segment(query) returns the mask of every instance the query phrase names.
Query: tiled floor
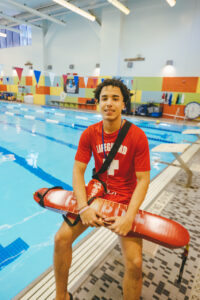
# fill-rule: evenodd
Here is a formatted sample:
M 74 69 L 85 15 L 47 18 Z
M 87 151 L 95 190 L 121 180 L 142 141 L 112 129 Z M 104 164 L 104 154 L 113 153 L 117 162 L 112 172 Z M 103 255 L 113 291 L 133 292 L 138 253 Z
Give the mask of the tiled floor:
M 177 280 L 181 263 L 183 249 L 172 250 L 159 246 L 156 253 L 150 255 L 145 252 L 143 256 L 143 281 L 142 300 L 149 300 L 153 299 L 158 300 L 200 300 L 200 208 L 200 149 L 197 154 L 193 157 L 190 164 L 194 174 L 191 187 L 187 189 L 184 185 L 186 181 L 185 173 L 182 169 L 176 178 L 165 189 L 167 199 L 160 198 L 151 206 L 150 211 L 172 219 L 180 223 L 188 229 L 190 233 L 191 239 L 188 259 L 186 263 L 181 284 L 177 285 Z M 120 248 L 118 244 L 115 247 L 98 267 L 94 270 L 80 287 L 76 291 L 74 294 L 74 300 L 118 300 L 122 299 L 122 281 L 124 270 Z M 165 207 L 161 204 L 165 202 Z

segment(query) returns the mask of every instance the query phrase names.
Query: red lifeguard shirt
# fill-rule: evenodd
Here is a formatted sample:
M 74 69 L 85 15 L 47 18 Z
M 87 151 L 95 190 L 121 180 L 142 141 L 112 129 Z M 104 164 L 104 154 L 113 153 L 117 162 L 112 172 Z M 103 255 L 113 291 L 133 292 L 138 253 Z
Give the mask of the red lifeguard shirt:
M 117 202 L 128 204 L 130 200 L 137 183 L 136 172 L 150 171 L 150 159 L 148 141 L 146 135 L 140 128 L 133 124 L 132 124 L 116 155 L 107 171 L 98 177 L 107 184 L 108 193 L 104 198 Z M 103 149 L 102 132 L 103 122 L 101 121 L 88 127 L 81 135 L 75 160 L 88 164 L 93 153 L 95 163 L 95 168 L 97 172 L 101 167 L 105 158 Z M 111 134 L 103 132 L 104 142 L 104 148 L 107 156 L 117 137 L 119 130 Z

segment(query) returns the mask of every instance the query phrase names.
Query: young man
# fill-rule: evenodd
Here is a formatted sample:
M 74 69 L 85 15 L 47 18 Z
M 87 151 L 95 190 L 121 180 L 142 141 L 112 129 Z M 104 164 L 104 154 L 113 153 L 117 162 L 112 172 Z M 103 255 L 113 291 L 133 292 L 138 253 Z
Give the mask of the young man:
M 101 215 L 87 205 L 87 199 L 85 187 L 84 174 L 88 163 L 93 153 L 95 164 L 95 168 L 97 172 L 103 163 L 117 137 L 120 130 L 126 121 L 122 119 L 121 113 L 130 97 L 129 89 L 119 80 L 115 79 L 107 79 L 96 88 L 95 93 L 95 98 L 99 101 L 99 105 L 103 120 L 100 122 L 90 126 L 82 133 L 75 159 L 73 174 L 73 187 L 77 198 L 81 221 L 76 226 L 71 227 L 64 221 L 55 237 L 54 267 L 56 283 L 56 300 L 69 300 L 73 298 L 67 291 L 68 272 L 71 264 L 72 252 L 72 242 L 89 226 L 93 226 L 97 227 L 103 225 Z M 118 217 L 107 218 L 105 222 L 110 222 L 109 229 L 118 234 L 122 249 L 125 266 L 125 274 L 123 282 L 123 300 L 139 300 L 141 294 L 142 282 L 142 240 L 138 238 L 125 237 L 130 230 L 135 217 L 139 208 L 145 197 L 150 180 L 150 165 L 148 141 L 143 131 L 133 124 L 132 124 L 116 155 L 107 171 L 98 177 L 106 183 L 108 192 L 104 198 L 113 201 L 128 204 L 128 208 L 127 212 L 124 216 Z

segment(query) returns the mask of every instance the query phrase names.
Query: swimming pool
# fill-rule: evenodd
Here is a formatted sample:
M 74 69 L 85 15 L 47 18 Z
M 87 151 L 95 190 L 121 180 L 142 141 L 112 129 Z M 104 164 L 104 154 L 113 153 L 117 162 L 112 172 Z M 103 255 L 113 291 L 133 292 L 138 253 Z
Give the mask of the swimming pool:
M 60 185 L 67 189 L 72 189 L 72 171 L 74 159 L 81 132 L 89 125 L 100 120 L 101 116 L 97 113 L 74 111 L 24 105 L 0 102 L 0 179 L 1 204 L 0 231 L 0 299 L 4 300 L 11 299 L 50 266 L 52 262 L 54 234 L 58 230 L 63 218 L 58 214 L 40 208 L 33 200 L 32 194 L 39 188 Z M 150 149 L 162 142 L 182 142 L 185 138 L 181 131 L 190 127 L 163 123 L 158 124 L 152 121 L 145 121 L 126 117 L 131 121 L 142 128 L 146 133 L 149 140 Z M 171 162 L 174 156 L 167 154 L 151 153 L 151 161 L 152 167 L 151 178 L 155 177 L 165 166 L 156 162 L 156 158 Z M 86 171 L 86 181 L 90 181 L 93 164 L 92 159 Z M 186 138 L 194 141 L 195 137 Z

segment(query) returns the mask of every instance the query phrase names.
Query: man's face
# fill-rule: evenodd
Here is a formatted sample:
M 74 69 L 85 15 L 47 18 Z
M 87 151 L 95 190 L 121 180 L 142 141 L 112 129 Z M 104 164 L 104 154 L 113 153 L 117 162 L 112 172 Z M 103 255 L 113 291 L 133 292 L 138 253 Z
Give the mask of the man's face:
M 121 112 L 124 108 L 123 96 L 119 87 L 109 85 L 102 88 L 100 95 L 100 99 L 99 103 L 100 111 L 104 120 L 115 120 L 120 117 L 121 117 Z

